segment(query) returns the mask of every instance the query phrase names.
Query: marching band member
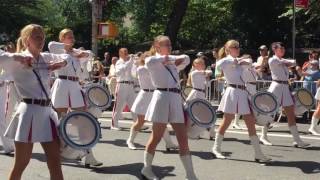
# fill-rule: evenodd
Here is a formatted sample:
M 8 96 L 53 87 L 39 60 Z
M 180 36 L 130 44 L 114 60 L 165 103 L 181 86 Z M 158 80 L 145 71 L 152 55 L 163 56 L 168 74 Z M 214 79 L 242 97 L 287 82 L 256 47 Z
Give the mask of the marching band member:
M 315 97 L 315 98 L 318 102 L 315 112 L 314 112 L 311 120 L 311 124 L 309 129 L 307 130 L 312 134 L 318 136 L 320 136 L 320 132 L 317 128 L 319 122 L 320 116 L 320 87 L 318 87 Z M 319 86 L 320 84 L 320 80 L 318 80 L 317 85 Z
M 15 162 L 9 178 L 11 180 L 16 180 L 20 179 L 24 170 L 28 164 L 32 154 L 33 143 L 40 142 L 47 156 L 47 163 L 50 173 L 51 179 L 62 180 L 63 178 L 60 161 L 59 148 L 60 148 L 57 128 L 58 122 L 56 114 L 50 105 L 49 71 L 57 69 L 66 66 L 69 55 L 55 55 L 47 53 L 41 53 L 45 42 L 45 37 L 43 28 L 39 25 L 33 24 L 29 24 L 22 29 L 18 41 L 18 51 L 22 54 L 5 54 L 0 56 L 0 66 L 4 67 L 12 76 L 19 95 L 22 99 L 16 112 L 5 133 L 5 136 L 15 140 Z
M 250 55 L 243 55 L 240 59 L 240 63 L 243 70 L 241 77 L 245 83 L 246 89 L 249 93 L 250 96 L 252 96 L 256 94 L 257 93 L 256 86 L 257 83 L 256 82 L 258 78 L 258 74 L 255 68 L 252 63 L 252 59 L 251 59 Z M 269 125 L 266 125 L 262 127 L 262 134 L 260 138 L 260 142 L 261 142 L 265 145 L 270 145 L 271 147 L 272 143 L 268 140 L 267 134 L 268 128 L 269 130 Z
M 135 94 L 133 85 L 134 85 L 132 74 L 131 70 L 134 62 L 134 58 L 133 57 L 128 55 L 128 50 L 125 48 L 121 48 L 119 51 L 119 59 L 116 63 L 115 68 L 115 72 L 117 80 L 117 85 L 115 94 L 115 101 L 113 109 L 112 118 L 112 122 L 111 129 L 114 130 L 120 130 L 118 123 L 125 105 L 128 105 L 130 109 L 131 109 L 136 96 Z M 133 119 L 137 119 L 134 113 L 132 113 Z
M 287 118 L 288 122 L 289 129 L 293 137 L 294 143 L 293 143 L 295 147 L 299 147 L 304 148 L 310 145 L 310 144 L 303 142 L 300 137 L 297 129 L 295 116 L 294 109 L 294 101 L 290 92 L 289 87 L 288 81 L 289 77 L 288 67 L 295 66 L 296 63 L 291 60 L 282 59 L 285 53 L 285 49 L 284 45 L 280 42 L 274 42 L 271 46 L 272 50 L 274 54 L 268 61 L 271 72 L 272 78 L 272 82 L 268 90 L 268 91 L 272 93 L 276 96 L 279 103 L 283 108 Z
M 234 40 L 230 40 L 226 42 L 223 48 L 220 49 L 219 54 L 222 59 L 218 61 L 217 66 L 220 67 L 224 74 L 224 76 L 228 86 L 221 100 L 218 110 L 224 112 L 223 121 L 219 128 L 218 132 L 217 132 L 212 152 L 216 157 L 222 159 L 227 158 L 222 154 L 221 149 L 222 140 L 226 130 L 229 126 L 235 114 L 243 115 L 244 120 L 248 129 L 249 136 L 254 149 L 255 155 L 255 161 L 264 163 L 270 161 L 271 159 L 266 157 L 262 152 L 260 147 L 259 140 L 256 134 L 255 123 L 255 119 L 251 111 L 249 103 L 249 95 L 245 88 L 245 84 L 241 77 L 243 70 L 241 67 L 237 58 L 240 52 L 239 49 L 239 43 Z
M 131 109 L 133 113 L 137 114 L 137 119 L 133 125 L 131 127 L 130 131 L 130 135 L 127 141 L 128 148 L 131 149 L 135 150 L 136 148 L 134 144 L 134 140 L 137 134 L 144 124 L 145 120 L 145 115 L 150 102 L 154 91 L 154 87 L 151 80 L 149 73 L 145 66 L 145 58 L 151 55 L 149 52 L 145 52 L 139 59 L 139 65 L 137 69 L 137 76 L 141 89 L 138 94 L 135 100 Z M 170 151 L 170 149 L 177 149 L 178 147 L 173 142 L 169 133 L 167 129 L 166 129 L 163 135 L 163 138 L 165 142 L 167 151 Z
M 193 169 L 192 160 L 189 151 L 187 134 L 184 119 L 183 106 L 180 91 L 178 70 L 182 70 L 188 65 L 190 61 L 189 57 L 185 55 L 177 56 L 171 56 L 171 44 L 170 39 L 166 36 L 160 36 L 156 37 L 153 45 L 156 50 L 157 54 L 146 59 L 146 67 L 149 71 L 153 83 L 155 87 L 155 89 L 146 114 L 146 120 L 153 121 L 152 132 L 144 153 L 144 166 L 141 172 L 142 176 L 146 179 L 159 179 L 152 171 L 152 163 L 157 145 L 160 141 L 167 126 L 167 123 L 170 123 L 176 133 L 177 138 L 179 145 L 180 158 L 186 171 L 186 179 L 193 180 L 197 179 Z
M 192 90 L 191 91 L 186 99 L 187 102 L 192 100 L 196 98 L 205 99 L 205 92 L 207 79 L 211 76 L 212 72 L 211 70 L 205 70 L 205 62 L 203 58 L 198 58 L 194 60 L 192 65 L 193 71 L 190 72 L 188 78 L 187 82 L 192 86 Z M 209 129 L 209 137 L 210 139 L 214 139 L 215 135 L 215 131 L 214 127 L 213 127 Z
M 63 29 L 59 34 L 59 42 L 50 42 L 48 46 L 51 53 L 57 53 L 55 54 L 66 53 L 71 56 L 71 60 L 70 65 L 62 68 L 54 72 L 57 78 L 54 83 L 51 90 L 52 94 L 52 102 L 54 106 L 58 112 L 59 117 L 63 116 L 67 113 L 69 108 L 72 110 L 86 111 L 86 104 L 82 90 L 79 81 L 79 77 L 81 77 L 81 66 L 80 61 L 85 61 L 89 60 L 93 55 L 86 51 L 79 51 L 73 48 L 75 41 L 74 35 L 72 30 L 68 29 Z M 104 164 L 96 160 L 91 149 L 90 149 L 85 156 L 85 166 L 100 166 Z

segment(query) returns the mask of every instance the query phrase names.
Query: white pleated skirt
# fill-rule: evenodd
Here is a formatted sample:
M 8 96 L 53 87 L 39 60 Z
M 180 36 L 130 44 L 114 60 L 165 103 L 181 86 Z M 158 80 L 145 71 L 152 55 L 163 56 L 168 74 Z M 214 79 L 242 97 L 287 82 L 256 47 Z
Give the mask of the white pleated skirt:
M 140 90 L 131 108 L 131 111 L 136 114 L 139 115 L 145 115 L 147 111 L 149 105 L 152 98 L 153 92 L 148 92 L 141 90 Z
M 320 100 L 320 88 L 317 88 L 317 93 L 316 91 L 315 98 L 316 100 Z
M 29 104 L 23 103 L 25 102 L 20 102 L 16 112 L 13 117 L 5 133 L 5 136 L 15 141 L 28 143 L 27 142 L 33 143 L 38 142 L 50 142 L 57 138 L 58 138 L 58 132 L 57 128 L 58 124 L 58 118 L 56 112 L 50 107 L 45 107 L 37 105 Z
M 79 83 L 80 82 L 61 79 L 56 79 L 51 89 L 52 97 L 52 103 L 55 108 L 76 108 L 83 107 L 85 106 L 85 102 L 84 97 L 81 87 Z
M 251 114 L 251 109 L 250 105 L 249 96 L 248 92 L 246 90 L 242 90 L 237 88 L 227 87 L 223 95 L 220 103 L 218 109 L 218 111 L 221 111 L 225 113 L 233 114 L 237 114 L 242 115 Z
M 180 94 L 172 92 L 155 90 L 153 94 L 152 98 L 147 110 L 145 119 L 149 121 L 155 122 L 158 123 L 185 123 L 185 121 L 183 109 L 182 99 Z
M 205 93 L 194 89 L 192 89 L 188 96 L 186 100 L 187 102 L 197 98 L 200 99 L 205 99 Z
M 277 100 L 280 106 L 285 107 L 289 106 L 294 105 L 294 101 L 291 93 L 289 89 L 289 85 L 287 84 L 281 84 L 276 82 L 272 82 L 268 90 L 268 92 L 270 92 L 274 94 L 277 98 Z

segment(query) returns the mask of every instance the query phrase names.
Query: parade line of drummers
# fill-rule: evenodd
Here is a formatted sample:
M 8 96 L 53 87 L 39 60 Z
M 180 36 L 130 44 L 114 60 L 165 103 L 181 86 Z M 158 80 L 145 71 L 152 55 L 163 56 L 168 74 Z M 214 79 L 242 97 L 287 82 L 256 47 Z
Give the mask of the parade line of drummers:
M 152 121 L 152 132 L 143 152 L 144 164 L 140 175 L 145 179 L 158 179 L 151 168 L 157 146 L 162 138 L 165 142 L 167 150 L 177 150 L 186 173 L 185 179 L 192 180 L 198 179 L 194 171 L 187 138 L 198 124 L 200 129 L 208 130 L 214 141 L 211 151 L 218 159 L 226 159 L 221 148 L 225 132 L 233 120 L 242 116 L 246 125 L 253 150 L 253 159 L 258 163 L 268 163 L 272 161 L 269 157 L 265 156 L 261 148 L 260 142 L 265 145 L 272 145 L 267 136 L 270 122 L 263 122 L 262 135 L 259 139 L 256 132 L 256 122 L 262 115 L 255 112 L 252 107 L 260 108 L 262 114 L 265 109 L 258 104 L 260 103 L 268 107 L 268 102 L 275 101 L 270 107 L 282 107 L 288 122 L 288 126 L 293 138 L 293 145 L 298 148 L 308 148 L 310 144 L 301 140 L 296 122 L 297 98 L 301 102 L 311 100 L 304 94 L 293 96 L 289 88 L 289 68 L 296 66 L 296 61 L 283 58 L 285 54 L 285 46 L 280 42 L 271 43 L 272 56 L 266 61 L 271 73 L 272 82 L 268 90 L 256 96 L 256 83 L 259 67 L 254 65 L 250 56 L 246 55 L 240 57 L 239 41 L 233 40 L 228 40 L 218 53 L 216 68 L 223 76 L 225 87 L 221 101 L 217 110 L 224 113 L 222 121 L 216 132 L 214 126 L 214 121 L 210 121 L 214 115 L 210 114 L 212 107 L 206 106 L 205 89 L 208 77 L 212 75 L 212 71 L 207 69 L 203 58 L 199 57 L 192 61 L 192 68 L 188 76 L 188 84 L 193 87 L 187 98 L 182 98 L 179 76 L 179 72 L 184 70 L 191 60 L 188 55 L 171 55 L 172 49 L 170 39 L 166 36 L 160 35 L 155 38 L 149 51 L 135 55 L 129 55 L 126 48 L 119 49 L 119 60 L 115 62 L 111 77 L 117 82 L 114 91 L 115 99 L 112 116 L 111 130 L 122 130 L 118 123 L 124 108 L 127 104 L 132 113 L 134 121 L 127 141 L 128 149 L 137 150 L 134 141 L 138 133 L 144 126 L 145 121 Z M 74 48 L 75 38 L 71 29 L 63 29 L 59 35 L 59 39 L 48 44 L 49 52 L 43 52 L 45 41 L 45 34 L 42 26 L 35 24 L 29 24 L 22 29 L 18 38 L 15 52 L 1 52 L 0 57 L 1 78 L 0 83 L 1 98 L 0 127 L 1 140 L 3 149 L 6 154 L 14 153 L 14 165 L 9 175 L 9 180 L 19 180 L 30 160 L 34 143 L 40 142 L 47 157 L 47 162 L 51 179 L 56 180 L 64 179 L 61 167 L 61 157 L 68 157 L 68 153 L 73 153 L 62 148 L 57 128 L 60 120 L 71 110 L 78 111 L 87 111 L 87 107 L 83 92 L 83 86 L 89 77 L 87 63 L 92 59 L 93 55 L 91 51 Z M 103 162 L 97 161 L 91 148 L 79 160 L 83 157 L 85 166 L 101 166 Z M 318 123 L 320 116 L 320 108 L 318 104 L 309 129 L 313 135 L 320 135 L 318 128 Z M 168 122 L 176 134 L 178 144 L 173 143 L 167 127 Z M 195 117 L 187 119 L 184 111 L 189 102 L 196 105 L 188 107 Z M 203 128 L 205 123 L 200 122 L 209 117 L 208 123 L 213 128 Z M 136 94 L 134 85 L 140 85 L 140 91 Z M 320 100 L 320 88 L 314 98 Z M 55 77 L 55 82 L 51 82 L 52 73 Z M 260 102 L 263 98 L 266 93 L 267 100 Z M 310 66 L 304 68 L 312 68 L 313 61 Z M 199 130 L 196 135 L 203 132 Z M 261 117 L 269 115 L 265 113 Z

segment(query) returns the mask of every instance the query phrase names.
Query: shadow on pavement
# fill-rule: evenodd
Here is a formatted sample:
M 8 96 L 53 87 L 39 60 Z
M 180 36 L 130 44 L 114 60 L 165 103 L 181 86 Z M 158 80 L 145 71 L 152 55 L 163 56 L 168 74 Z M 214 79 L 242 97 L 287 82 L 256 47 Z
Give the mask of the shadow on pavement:
M 307 174 L 311 174 L 320 173 L 320 164 L 319 162 L 311 161 L 274 161 L 265 165 L 267 166 L 271 166 L 288 167 L 292 167 L 300 169 L 303 173 Z
M 235 138 L 224 138 L 223 141 L 232 141 L 239 142 L 245 144 L 250 145 L 250 140 L 243 140 Z
M 127 140 L 121 139 L 116 139 L 112 141 L 100 140 L 99 143 L 102 143 L 111 144 L 115 146 L 124 147 L 128 147 L 126 141 Z M 143 149 L 146 147 L 140 144 L 136 143 L 135 144 L 138 149 L 142 148 Z
M 204 160 L 208 160 L 217 159 L 215 155 L 211 152 L 195 151 L 191 151 L 191 155 L 196 156 Z M 227 157 L 231 156 L 232 152 L 222 152 L 223 155 Z
M 126 164 L 117 166 L 112 166 L 97 168 L 91 170 L 96 173 L 107 174 L 119 174 L 130 175 L 134 176 L 139 179 L 141 179 L 141 175 L 140 172 L 143 166 L 143 163 L 134 163 L 130 164 Z M 153 165 L 152 167 L 153 171 L 157 177 L 158 176 L 161 179 L 165 177 L 171 176 L 175 176 L 177 175 L 171 173 L 174 169 L 174 167 L 172 166 L 164 166 L 166 167 L 155 166 Z

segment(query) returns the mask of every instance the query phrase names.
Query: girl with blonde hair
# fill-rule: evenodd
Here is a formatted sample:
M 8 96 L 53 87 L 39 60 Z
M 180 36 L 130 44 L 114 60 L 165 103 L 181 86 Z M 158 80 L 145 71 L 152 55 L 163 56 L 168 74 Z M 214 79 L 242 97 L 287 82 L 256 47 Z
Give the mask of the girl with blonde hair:
M 58 122 L 57 116 L 51 107 L 49 83 L 49 71 L 55 70 L 65 66 L 69 60 L 69 55 L 55 55 L 48 53 L 41 53 L 45 42 L 45 36 L 43 28 L 39 25 L 34 24 L 30 24 L 22 28 L 18 42 L 18 46 L 19 54 L 6 54 L 0 56 L 0 65 L 6 68 L 12 76 L 19 95 L 22 99 L 13 118 L 6 131 L 5 136 L 15 140 L 15 159 L 14 166 L 9 177 L 10 180 L 17 180 L 21 179 L 22 174 L 29 162 L 32 154 L 33 144 L 37 142 L 41 143 L 47 157 L 47 163 L 50 173 L 51 179 L 62 180 L 63 178 L 60 161 L 60 146 L 57 128 Z M 22 62 L 23 66 L 17 63 L 16 61 Z
M 180 89 L 178 71 L 184 69 L 189 64 L 190 60 L 187 55 L 173 56 L 171 55 L 171 40 L 166 36 L 157 36 L 154 41 L 153 45 L 156 50 L 156 55 L 146 58 L 145 62 L 146 67 L 149 71 L 151 79 L 155 87 L 155 91 L 154 92 L 146 113 L 146 120 L 151 121 L 153 123 L 151 135 L 145 149 L 144 156 L 144 166 L 141 172 L 144 179 L 159 179 L 152 171 L 152 163 L 156 148 L 162 137 L 168 123 L 170 123 L 176 133 L 179 146 L 179 152 L 182 163 L 186 171 L 186 179 L 191 180 L 196 180 L 197 178 L 194 171 L 188 144 L 187 131 L 184 120 L 182 100 L 180 93 Z
M 243 115 L 248 131 L 251 142 L 254 149 L 254 157 L 255 161 L 264 163 L 270 161 L 271 159 L 267 157 L 262 153 L 255 127 L 255 120 L 254 116 L 251 111 L 249 103 L 249 95 L 246 90 L 245 83 L 241 78 L 243 70 L 240 66 L 240 64 L 237 57 L 238 57 L 240 53 L 239 48 L 239 43 L 234 40 L 230 40 L 226 42 L 223 48 L 221 48 L 219 52 L 221 60 L 217 61 L 217 66 L 221 69 L 224 75 L 225 79 L 227 83 L 227 87 L 219 105 L 218 110 L 224 112 L 223 120 L 217 132 L 212 152 L 217 158 L 223 159 L 227 158 L 221 153 L 221 146 L 223 139 L 224 135 L 226 131 L 233 119 L 235 114 Z

